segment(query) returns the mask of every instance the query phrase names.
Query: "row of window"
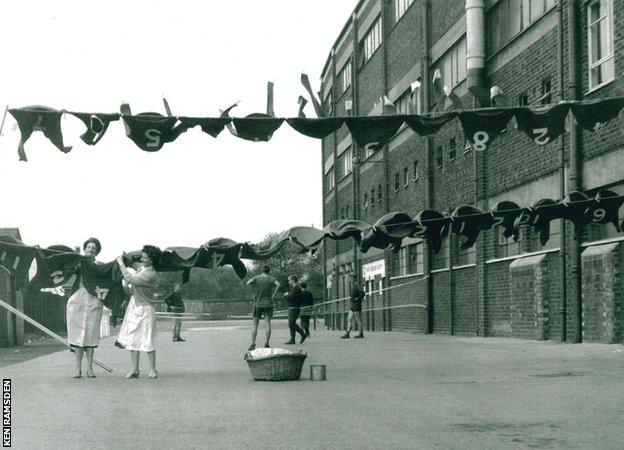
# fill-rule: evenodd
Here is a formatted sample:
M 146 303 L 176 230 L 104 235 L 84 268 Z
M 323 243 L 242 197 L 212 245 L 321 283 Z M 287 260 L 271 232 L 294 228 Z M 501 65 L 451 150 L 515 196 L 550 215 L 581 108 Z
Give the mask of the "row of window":
M 586 3 L 589 76 L 589 89 L 595 89 L 613 80 L 615 75 L 614 64 L 614 37 L 613 0 L 594 0 Z M 558 0 L 501 0 L 487 14 L 488 43 L 489 53 L 495 53 L 553 8 Z M 466 39 L 462 38 L 445 53 L 432 68 L 434 73 L 438 69 L 442 77 L 443 85 L 452 89 L 466 78 Z M 381 42 L 381 21 L 379 17 L 367 33 L 361 45 L 362 64 L 368 61 Z M 421 113 L 420 92 L 411 96 L 416 105 L 413 112 L 409 111 L 409 95 L 399 98 L 397 106 L 400 113 Z M 351 63 L 347 63 L 340 72 L 338 78 L 341 82 L 342 94 L 351 85 L 352 79 Z M 411 4 L 411 0 L 395 0 L 395 20 L 399 19 Z M 329 115 L 333 115 L 333 100 L 330 92 L 324 102 Z M 541 99 L 541 103 L 546 104 L 551 102 Z
M 551 222 L 549 239 L 545 245 L 541 245 L 539 234 L 528 227 L 520 227 L 518 241 L 516 242 L 511 238 L 506 238 L 499 227 L 495 229 L 495 258 L 501 258 L 510 257 L 527 253 L 559 248 L 561 243 L 560 226 L 560 219 Z M 463 251 L 460 247 L 460 237 L 448 235 L 443 239 L 440 252 L 434 255 L 432 261 L 432 270 L 448 269 L 450 260 L 449 241 L 453 247 L 453 266 L 461 266 L 476 263 L 476 251 L 474 246 Z M 421 241 L 420 243 L 403 246 L 400 251 L 393 256 L 393 276 L 400 276 L 423 273 L 423 245 Z M 611 224 L 592 224 L 586 228 L 582 241 L 591 242 L 618 237 L 618 233 Z
M 585 3 L 587 19 L 587 26 L 589 89 L 594 89 L 613 80 L 614 76 L 614 39 L 613 0 L 592 0 Z M 501 0 L 487 14 L 488 45 L 489 53 L 494 53 L 499 50 L 534 23 L 547 12 L 556 6 L 557 0 Z
M 531 252 L 560 248 L 560 236 L 559 221 L 552 221 L 551 226 L 550 239 L 543 247 L 540 242 L 538 234 L 526 227 L 521 227 L 518 242 L 514 242 L 512 238 L 504 238 L 501 229 L 495 229 L 495 249 L 497 258 L 504 258 Z M 422 275 L 424 271 L 424 242 L 420 241 L 404 246 L 392 256 L 392 276 Z M 440 252 L 432 256 L 432 270 L 443 270 L 449 268 L 450 258 L 450 246 L 453 246 L 453 266 L 458 267 L 476 263 L 476 250 L 474 246 L 465 250 L 460 249 L 460 237 L 448 235 L 442 240 Z M 615 237 L 617 233 L 611 224 L 593 224 L 587 228 L 583 241 L 590 242 Z M 352 272 L 352 263 L 339 266 L 337 272 L 339 291 L 340 297 L 349 296 L 349 277 Z
M 497 5 L 488 12 L 487 16 L 488 38 L 488 47 L 491 54 L 497 51 L 536 21 L 547 11 L 556 6 L 557 0 L 501 0 Z

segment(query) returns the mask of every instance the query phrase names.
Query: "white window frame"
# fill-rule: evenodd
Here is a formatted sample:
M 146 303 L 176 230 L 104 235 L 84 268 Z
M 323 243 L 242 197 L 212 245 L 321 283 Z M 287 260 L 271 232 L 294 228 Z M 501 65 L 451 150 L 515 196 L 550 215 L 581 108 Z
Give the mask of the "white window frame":
M 409 264 L 408 255 L 408 246 L 403 246 L 395 256 L 396 260 L 395 271 L 394 276 L 404 276 L 408 274 L 408 262 Z
M 399 21 L 399 20 L 405 13 L 409 7 L 413 2 L 413 0 L 396 0 L 394 1 L 395 11 L 395 23 Z
M 366 63 L 372 56 L 376 50 L 380 45 L 382 41 L 382 29 L 381 16 L 375 20 L 373 24 L 369 29 L 363 39 L 362 48 L 362 65 Z
M 345 176 L 352 172 L 353 164 L 353 153 L 352 148 L 350 145 L 344 152 L 342 156 L 343 162 L 342 160 L 343 166 L 343 171 L 342 175 Z
M 327 175 L 327 192 L 330 192 L 335 186 L 335 175 L 333 166 L 332 166 L 326 175 Z
M 588 82 L 590 91 L 596 89 L 614 80 L 615 76 L 614 59 L 614 35 L 613 4 L 613 0 L 595 0 L 590 2 L 586 5 L 588 42 Z M 592 53 L 592 28 L 598 25 L 604 25 L 606 29 L 604 31 L 601 27 L 601 33 L 606 33 L 609 46 L 609 52 L 602 58 L 592 63 L 593 56 Z M 611 77 L 598 84 L 592 85 L 592 72 L 597 69 L 602 71 L 602 67 L 607 65 L 611 65 Z M 590 12 L 591 7 L 597 3 L 602 5 L 603 1 L 607 8 L 606 14 L 601 12 L 601 16 L 593 22 L 591 21 Z
M 342 90 L 341 93 L 342 94 L 347 91 L 347 90 L 351 85 L 352 81 L 352 77 L 351 64 L 349 60 L 341 70 L 339 77 L 341 81 Z
M 439 69 L 441 73 L 443 85 L 451 89 L 452 89 L 466 79 L 467 75 L 466 57 L 467 45 L 466 37 L 464 36 L 451 47 L 436 63 L 433 69 Z

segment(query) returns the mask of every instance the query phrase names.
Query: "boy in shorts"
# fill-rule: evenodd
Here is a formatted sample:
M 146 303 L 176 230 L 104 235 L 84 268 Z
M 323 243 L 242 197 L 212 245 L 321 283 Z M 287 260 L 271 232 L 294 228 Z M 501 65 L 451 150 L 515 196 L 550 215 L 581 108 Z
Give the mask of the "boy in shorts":
M 256 339 L 258 326 L 260 319 L 264 316 L 266 328 L 265 342 L 264 347 L 268 348 L 271 334 L 271 318 L 273 314 L 273 300 L 280 286 L 279 282 L 269 275 L 270 270 L 270 266 L 263 266 L 262 273 L 247 281 L 247 285 L 251 286 L 253 293 L 253 318 L 252 341 L 248 351 L 256 349 Z

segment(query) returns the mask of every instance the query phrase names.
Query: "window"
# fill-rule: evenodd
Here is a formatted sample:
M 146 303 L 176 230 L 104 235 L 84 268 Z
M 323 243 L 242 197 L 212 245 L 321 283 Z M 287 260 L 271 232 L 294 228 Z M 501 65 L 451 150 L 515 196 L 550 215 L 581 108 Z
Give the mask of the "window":
M 528 93 L 526 92 L 522 92 L 524 93 L 519 94 L 518 99 L 518 106 L 522 107 L 524 106 L 528 106 L 529 104 Z
M 347 91 L 350 85 L 351 87 L 352 77 L 351 66 L 350 62 L 347 62 L 340 72 L 338 77 L 341 82 L 341 85 L 342 89 L 341 94 Z
M 395 22 L 399 22 L 398 21 L 404 14 L 411 4 L 412 4 L 413 0 L 394 0 L 395 12 Z
M 436 153 L 436 165 L 438 169 L 441 169 L 443 166 L 443 150 L 441 146 L 437 148 Z
M 550 77 L 542 80 L 541 85 L 541 94 L 540 101 L 541 105 L 547 105 L 551 103 L 552 101 L 552 86 Z
M 325 100 L 324 108 L 327 113 L 328 117 L 333 115 L 333 97 L 331 89 L 330 90 Z
M 424 273 L 424 247 L 422 242 L 418 242 L 409 246 L 409 258 L 410 260 L 409 265 L 409 269 L 410 273 L 419 274 Z
M 489 52 L 493 53 L 499 50 L 516 36 L 526 29 L 543 15 L 556 5 L 556 0 L 501 0 L 487 13 L 486 24 L 486 28 L 488 31 L 488 44 Z
M 433 67 L 432 74 L 436 69 L 440 70 L 442 77 L 443 85 L 451 89 L 461 82 L 466 78 L 466 39 L 463 38 L 447 51 Z
M 326 178 L 326 186 L 327 192 L 331 191 L 334 187 L 335 183 L 335 177 L 333 167 L 333 165 L 325 176 Z
M 404 167 L 403 171 L 404 187 L 407 187 L 409 183 L 409 171 L 408 167 Z
M 464 239 L 459 236 L 454 236 L 453 239 L 454 246 L 453 247 L 454 250 L 453 255 L 453 266 L 462 266 L 476 263 L 476 244 L 471 247 L 467 249 L 461 249 L 461 242 Z
M 342 176 L 345 176 L 352 172 L 353 162 L 353 155 L 352 148 L 350 145 L 343 153 L 341 156 L 342 162 Z
M 544 246 L 541 245 L 539 233 L 531 229 L 527 233 L 529 236 L 529 251 L 539 251 L 543 250 L 559 248 L 560 246 L 560 224 L 562 219 L 557 219 L 550 222 L 550 233 L 549 239 Z
M 375 192 L 374 188 L 372 188 L 370 194 L 370 202 L 371 208 L 375 203 Z
M 436 254 L 433 255 L 432 268 L 434 270 L 441 269 L 445 269 L 449 267 L 449 234 L 447 233 L 445 237 L 442 239 L 440 251 Z
M 613 20 L 613 0 L 596 0 L 587 5 L 588 29 L 588 46 L 589 68 L 589 88 L 593 89 L 614 79 Z
M 368 193 L 364 193 L 364 203 L 363 208 L 365 211 L 368 207 Z
M 411 93 L 412 101 L 412 105 L 413 109 L 411 113 L 414 114 L 421 114 L 422 112 L 421 93 L 421 89 L 420 80 L 418 80 L 419 84 L 415 86 L 414 87 L 412 92 Z
M 345 208 L 345 219 L 348 219 L 349 217 L 349 205 L 347 204 Z
M 399 252 L 394 254 L 394 268 L 393 272 L 394 276 L 403 276 L 408 274 L 408 247 L 405 246 L 400 248 Z
M 372 56 L 375 51 L 379 46 L 381 42 L 382 38 L 382 28 L 381 17 L 378 17 L 375 21 L 364 37 L 361 44 L 362 65 L 364 65 Z
M 380 183 L 377 188 L 377 202 L 380 203 L 382 202 L 382 187 Z
M 366 159 L 373 155 L 375 151 L 375 150 L 372 149 L 371 146 L 365 146 L 364 151 L 364 158 Z
M 522 239 L 524 233 L 522 228 L 520 228 L 518 242 L 514 242 L 513 237 L 506 238 L 503 234 L 503 230 L 500 226 L 496 228 L 497 238 L 497 257 L 502 258 L 517 255 L 522 253 L 521 247 Z
M 586 226 L 584 232 L 584 237 L 583 242 L 589 242 L 598 241 L 608 239 L 621 237 L 621 234 L 616 231 L 615 227 L 611 224 L 598 224 L 593 222 Z
M 398 171 L 395 175 L 394 188 L 395 192 L 398 192 L 400 184 L 400 177 Z
M 455 138 L 451 138 L 449 142 L 449 158 L 451 161 L 455 159 L 456 155 L 456 146 L 457 148 L 456 140 Z
M 410 114 L 411 93 L 409 90 L 404 93 L 395 101 L 395 105 L 397 114 Z
M 417 181 L 419 178 L 419 164 L 418 160 L 415 160 L 413 163 L 413 177 L 414 181 Z

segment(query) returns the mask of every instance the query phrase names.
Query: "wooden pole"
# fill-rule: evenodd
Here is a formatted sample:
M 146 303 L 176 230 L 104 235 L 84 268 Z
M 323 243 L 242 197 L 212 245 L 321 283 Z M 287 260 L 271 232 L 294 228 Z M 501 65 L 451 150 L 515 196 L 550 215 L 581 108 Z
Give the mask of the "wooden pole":
M 16 309 L 12 306 L 4 301 L 0 300 L 0 305 L 14 314 L 38 328 L 44 332 L 48 335 L 53 338 L 70 348 L 70 351 L 73 351 L 68 342 L 60 336 L 39 323 L 22 312 Z M 103 363 L 93 359 L 93 362 L 98 366 L 110 373 L 113 372 L 113 369 Z

